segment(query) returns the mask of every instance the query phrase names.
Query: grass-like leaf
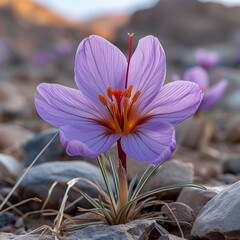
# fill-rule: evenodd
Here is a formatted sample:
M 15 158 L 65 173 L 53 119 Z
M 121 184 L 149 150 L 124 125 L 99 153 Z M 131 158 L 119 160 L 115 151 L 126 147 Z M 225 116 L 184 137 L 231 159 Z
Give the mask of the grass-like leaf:
M 129 184 L 129 189 L 128 190 L 129 194 L 128 192 L 129 196 L 129 200 L 130 200 L 133 193 L 133 190 L 137 179 L 138 175 L 135 175 L 132 179 Z
M 116 194 L 116 196 L 119 196 L 119 180 L 116 168 L 110 152 L 108 154 L 108 158 L 111 171 L 114 183 Z
M 116 216 L 117 209 L 116 211 L 117 208 L 117 205 L 111 188 L 107 174 L 105 167 L 103 165 L 101 158 L 97 157 L 99 158 L 97 158 L 100 169 L 103 177 L 106 188 L 111 202 L 113 210 Z
M 132 195 L 131 199 L 129 200 L 133 200 L 137 195 L 138 197 L 138 195 L 146 184 L 147 182 L 155 171 L 159 168 L 161 164 L 154 166 L 153 165 L 149 165 L 148 167 L 143 174 L 138 183 L 135 190 Z
M 177 184 L 168 186 L 155 189 L 143 194 L 139 195 L 133 199 L 128 202 L 119 212 L 117 217 L 120 218 L 125 211 L 129 211 L 129 207 L 130 208 L 139 201 L 148 197 L 152 197 L 151 196 L 162 192 L 167 191 L 173 190 L 186 187 L 193 187 L 202 189 L 206 189 L 202 186 L 197 184 L 191 183 L 184 183 L 182 184 Z

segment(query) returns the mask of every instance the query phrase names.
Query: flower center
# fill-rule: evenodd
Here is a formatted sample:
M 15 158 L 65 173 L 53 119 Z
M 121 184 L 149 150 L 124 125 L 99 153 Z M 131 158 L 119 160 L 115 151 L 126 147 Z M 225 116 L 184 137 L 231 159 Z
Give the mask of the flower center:
M 133 86 L 131 85 L 123 91 L 116 89 L 112 90 L 112 88 L 108 86 L 106 97 L 102 94 L 98 95 L 100 101 L 108 110 L 109 116 L 103 120 L 100 121 L 100 124 L 104 125 L 109 129 L 111 133 L 120 134 L 127 134 L 133 131 L 138 124 L 138 119 L 136 113 L 137 108 L 136 107 L 136 103 L 142 91 L 138 90 L 132 97 L 132 92 Z

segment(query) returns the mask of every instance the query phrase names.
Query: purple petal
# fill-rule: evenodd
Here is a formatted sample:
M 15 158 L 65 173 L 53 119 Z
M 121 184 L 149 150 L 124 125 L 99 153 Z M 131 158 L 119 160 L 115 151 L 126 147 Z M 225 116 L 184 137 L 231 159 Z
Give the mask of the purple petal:
M 103 38 L 94 35 L 85 39 L 81 42 L 79 46 L 76 54 L 75 65 L 75 80 L 79 89 L 90 99 L 96 104 L 100 104 L 98 98 L 99 93 L 106 95 L 107 88 L 110 86 L 114 89 L 118 89 L 123 90 L 127 63 L 126 59 L 122 52 L 119 49 Z
M 121 144 L 124 152 L 129 156 L 137 161 L 146 162 L 154 164 L 159 164 L 165 160 L 170 158 L 176 147 L 175 135 L 175 131 L 172 125 L 168 123 L 159 122 L 159 118 L 157 122 L 155 118 L 154 120 L 148 122 L 140 126 L 135 133 L 122 136 L 121 140 Z
M 210 108 L 218 101 L 225 91 L 228 85 L 228 84 L 227 80 L 224 79 L 222 80 L 211 87 L 205 94 L 202 102 L 200 106 L 200 108 Z
M 64 126 L 60 128 L 60 139 L 63 146 L 66 150 L 67 154 L 71 156 L 84 156 L 94 158 L 98 156 L 102 153 L 106 151 L 118 140 L 120 136 L 112 134 L 108 134 L 106 130 L 103 126 L 99 125 L 95 122 L 93 122 L 82 119 L 77 125 L 72 125 Z
M 183 79 L 188 81 L 197 83 L 202 90 L 206 90 L 208 87 L 209 82 L 208 73 L 203 68 L 196 66 L 198 67 L 189 68 L 189 69 L 185 71 L 183 78 Z
M 208 70 L 218 64 L 220 60 L 220 57 L 218 53 L 216 52 L 206 51 L 208 50 L 202 49 L 198 49 L 195 54 L 196 61 L 199 65 Z
M 138 103 L 144 108 L 147 104 L 147 102 L 152 100 L 159 92 L 164 82 L 166 73 L 166 59 L 164 51 L 158 39 L 152 36 L 148 36 L 140 40 L 136 50 L 133 55 L 131 59 L 129 71 L 128 86 L 133 85 L 133 93 L 140 89 L 141 93 Z
M 197 84 L 191 82 L 185 81 L 176 81 L 167 84 L 162 88 L 160 93 L 149 106 L 145 111 L 151 116 L 158 115 L 161 117 L 162 121 L 167 122 L 174 124 L 178 123 L 190 117 L 195 113 L 199 106 L 202 100 L 203 96 L 203 92 Z
M 56 84 L 52 84 L 42 83 L 36 88 L 42 96 L 35 96 L 35 103 L 36 109 L 38 113 L 45 121 L 54 126 L 58 127 L 70 124 L 78 124 L 80 118 L 84 118 L 91 119 L 95 119 L 99 118 L 99 114 L 95 107 L 88 102 L 79 90 L 74 89 L 66 87 Z

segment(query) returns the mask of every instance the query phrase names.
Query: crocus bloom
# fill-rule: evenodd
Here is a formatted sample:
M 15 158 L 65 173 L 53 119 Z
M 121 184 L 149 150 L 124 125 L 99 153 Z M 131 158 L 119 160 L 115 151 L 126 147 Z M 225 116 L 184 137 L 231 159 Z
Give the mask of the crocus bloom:
M 216 83 L 212 86 L 210 88 L 209 83 L 209 77 L 207 71 L 202 68 L 197 66 L 188 69 L 184 72 L 183 79 L 188 81 L 197 83 L 204 93 L 204 96 L 202 101 L 200 105 L 200 109 L 205 109 L 213 107 L 221 97 L 225 91 L 227 87 L 228 83 L 226 79 L 223 79 Z M 175 74 L 173 77 L 174 82 L 177 78 L 180 79 L 180 77 Z
M 202 92 L 197 84 L 185 81 L 176 81 L 163 86 L 166 72 L 166 61 L 164 51 L 159 41 L 151 35 L 141 39 L 133 55 L 128 60 L 119 49 L 103 38 L 93 35 L 83 40 L 77 50 L 75 62 L 75 79 L 78 89 L 69 88 L 56 84 L 41 83 L 37 88 L 40 95 L 35 97 L 35 105 L 40 116 L 50 124 L 60 129 L 60 140 L 69 155 L 80 155 L 94 158 L 106 151 L 116 142 L 120 142 L 123 151 L 135 160 L 158 164 L 170 157 L 175 149 L 176 145 L 175 138 L 175 133 L 173 125 L 180 122 L 194 114 L 198 108 L 203 96 Z
M 216 52 L 208 51 L 204 49 L 198 49 L 195 53 L 195 57 L 197 64 L 204 68 L 204 69 L 208 70 L 215 66 L 219 63 L 220 59 L 220 57 L 218 53 Z

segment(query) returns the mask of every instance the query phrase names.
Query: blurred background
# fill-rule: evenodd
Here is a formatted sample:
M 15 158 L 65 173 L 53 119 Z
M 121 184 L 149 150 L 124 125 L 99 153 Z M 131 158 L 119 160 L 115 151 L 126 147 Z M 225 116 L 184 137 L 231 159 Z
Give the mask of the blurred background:
M 99 1 L 93 0 L 70 0 L 66 1 L 50 0 L 0 0 L 0 145 L 0 149 L 6 149 L 11 146 L 12 136 L 16 137 L 16 130 L 12 126 L 22 127 L 32 132 L 38 132 L 49 127 L 36 113 L 33 100 L 37 85 L 42 82 L 50 82 L 57 83 L 76 88 L 73 74 L 75 52 L 80 41 L 91 34 L 98 34 L 108 39 L 120 48 L 123 52 L 128 53 L 128 32 L 134 33 L 134 45 L 136 46 L 139 39 L 149 34 L 156 36 L 161 42 L 166 52 L 168 64 L 167 81 L 171 81 L 172 75 L 176 73 L 182 77 L 184 70 L 197 64 L 196 51 L 202 49 L 216 53 L 219 57 L 218 63 L 209 73 L 212 82 L 225 78 L 229 82 L 228 87 L 221 99 L 216 106 L 214 113 L 217 119 L 222 120 L 222 126 L 225 127 L 226 119 L 228 120 L 239 113 L 240 107 L 240 0 L 217 0 L 213 1 L 181 0 L 125 0 L 119 1 L 103 0 Z

